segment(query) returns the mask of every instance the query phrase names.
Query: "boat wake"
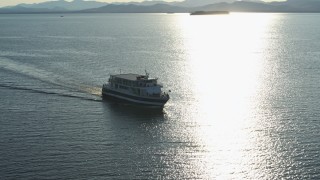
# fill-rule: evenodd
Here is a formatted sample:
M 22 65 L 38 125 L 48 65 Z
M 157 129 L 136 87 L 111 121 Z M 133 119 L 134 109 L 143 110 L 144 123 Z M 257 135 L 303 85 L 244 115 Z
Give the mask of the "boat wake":
M 8 58 L 0 57 L 0 68 L 14 73 L 22 75 L 49 85 L 51 87 L 39 87 L 32 85 L 28 85 L 20 84 L 17 82 L 12 82 L 6 83 L 0 81 L 0 87 L 18 90 L 23 90 L 38 93 L 54 95 L 57 95 L 65 97 L 84 99 L 85 100 L 100 101 L 102 100 L 101 93 L 101 88 L 97 86 L 88 85 L 81 82 L 77 82 L 73 79 L 65 77 L 49 71 L 41 69 L 31 65 L 15 61 Z
M 0 87 L 5 88 L 17 90 L 20 90 L 29 91 L 34 93 L 38 93 L 52 95 L 56 95 L 66 97 L 72 98 L 76 98 L 86 100 L 93 101 L 97 101 L 101 102 L 102 100 L 103 99 L 96 97 L 98 98 L 92 98 L 79 95 L 75 94 L 70 94 L 58 92 L 52 92 L 41 90 L 34 89 L 25 87 L 9 86 L 11 85 L 0 84 Z

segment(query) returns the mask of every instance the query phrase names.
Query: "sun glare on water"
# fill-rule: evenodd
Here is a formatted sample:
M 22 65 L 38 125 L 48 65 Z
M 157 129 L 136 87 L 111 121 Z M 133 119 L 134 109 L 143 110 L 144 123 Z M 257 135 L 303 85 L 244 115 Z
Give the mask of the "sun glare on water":
M 261 163 L 249 155 L 253 152 L 246 151 L 246 149 L 255 149 L 254 135 L 251 131 L 250 127 L 254 127 L 258 120 L 254 118 L 257 112 L 254 106 L 259 104 L 259 90 L 264 85 L 261 77 L 264 71 L 264 50 L 267 46 L 266 41 L 266 33 L 273 21 L 273 15 L 269 14 L 260 14 L 232 13 L 228 15 L 198 16 L 181 16 L 179 20 L 185 41 L 185 47 L 188 51 L 187 57 L 189 65 L 190 80 L 195 101 L 193 107 L 197 123 L 199 128 L 194 133 L 200 144 L 203 144 L 205 151 L 208 151 L 209 157 L 206 157 L 200 161 L 198 167 L 206 169 L 207 176 L 225 178 L 235 178 L 235 174 L 239 175 L 243 170 L 243 178 L 257 178 L 265 175 L 255 172 L 251 170 Z

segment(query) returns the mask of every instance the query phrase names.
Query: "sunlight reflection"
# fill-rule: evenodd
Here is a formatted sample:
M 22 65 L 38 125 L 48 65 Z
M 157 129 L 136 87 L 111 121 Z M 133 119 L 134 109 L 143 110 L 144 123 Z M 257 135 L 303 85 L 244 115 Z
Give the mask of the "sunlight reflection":
M 229 178 L 236 172 L 241 171 L 250 172 L 248 165 L 256 163 L 251 161 L 250 152 L 245 151 L 251 147 L 255 146 L 248 127 L 253 127 L 255 122 L 253 118 L 255 114 L 253 106 L 259 101 L 257 93 L 262 83 L 260 79 L 263 68 L 263 50 L 265 47 L 265 33 L 272 22 L 273 16 L 269 14 L 257 14 L 233 13 L 229 15 L 213 16 L 181 16 L 180 20 L 184 36 L 186 49 L 188 49 L 188 59 L 190 67 L 189 71 L 193 94 L 196 96 L 194 106 L 196 114 L 196 118 L 199 128 L 195 134 L 208 150 L 211 157 L 206 157 L 205 168 L 206 166 L 209 175 L 214 177 Z

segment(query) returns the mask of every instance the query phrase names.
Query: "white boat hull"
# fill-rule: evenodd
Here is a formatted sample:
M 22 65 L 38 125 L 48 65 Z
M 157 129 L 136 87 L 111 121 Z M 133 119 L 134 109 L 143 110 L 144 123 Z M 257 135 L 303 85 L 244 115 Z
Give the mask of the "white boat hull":
M 156 98 L 152 97 L 145 97 L 137 96 L 130 94 L 122 92 L 116 91 L 110 88 L 107 87 L 109 86 L 103 86 L 102 91 L 102 93 L 103 97 L 107 98 L 110 97 L 115 99 L 133 103 L 146 106 L 150 106 L 163 107 L 165 104 L 169 99 L 169 96 Z

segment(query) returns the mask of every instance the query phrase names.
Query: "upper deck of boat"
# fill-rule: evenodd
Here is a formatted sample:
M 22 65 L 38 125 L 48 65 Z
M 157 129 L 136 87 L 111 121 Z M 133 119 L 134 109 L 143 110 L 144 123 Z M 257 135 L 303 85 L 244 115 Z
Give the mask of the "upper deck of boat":
M 147 80 L 157 80 L 154 78 L 149 78 L 149 77 L 145 75 L 135 74 L 130 73 L 128 74 L 123 74 L 111 75 L 111 76 L 116 78 L 123 79 L 131 81 Z

